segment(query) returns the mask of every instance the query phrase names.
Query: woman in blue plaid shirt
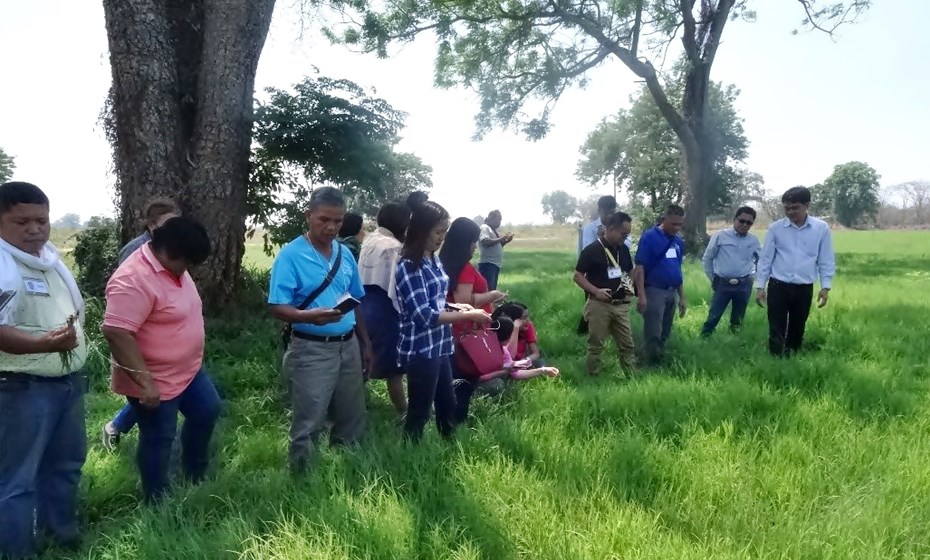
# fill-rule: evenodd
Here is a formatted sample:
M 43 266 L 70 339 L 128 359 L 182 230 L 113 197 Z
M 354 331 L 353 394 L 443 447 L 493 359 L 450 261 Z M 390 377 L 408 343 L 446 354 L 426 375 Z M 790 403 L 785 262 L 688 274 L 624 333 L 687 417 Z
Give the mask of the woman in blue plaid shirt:
M 408 377 L 408 407 L 404 429 L 406 437 L 415 442 L 419 441 L 429 418 L 431 405 L 435 404 L 437 428 L 442 437 L 450 437 L 454 429 L 455 395 L 453 391 L 451 362 L 454 346 L 450 324 L 461 321 L 490 322 L 490 317 L 485 311 L 465 305 L 457 305 L 452 311 L 446 301 L 449 279 L 436 255 L 445 237 L 450 222 L 448 212 L 436 203 L 428 200 L 414 210 L 396 272 L 396 291 L 400 306 L 400 335 L 398 345 L 398 363 L 406 369 Z

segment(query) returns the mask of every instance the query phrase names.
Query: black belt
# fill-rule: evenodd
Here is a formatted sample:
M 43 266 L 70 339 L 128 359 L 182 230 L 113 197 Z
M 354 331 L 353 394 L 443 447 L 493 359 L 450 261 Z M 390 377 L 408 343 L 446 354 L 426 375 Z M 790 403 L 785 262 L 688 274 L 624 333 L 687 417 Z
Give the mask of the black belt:
M 744 281 L 751 279 L 752 277 L 751 275 L 747 275 L 740 277 L 725 277 L 717 275 L 716 277 L 721 281 L 731 285 L 736 285 Z
M 661 286 L 653 284 L 645 284 L 645 287 L 649 287 L 667 291 L 676 290 L 678 289 L 679 285 L 669 286 Z
M 778 285 L 804 287 L 811 286 L 814 284 L 801 284 L 791 283 L 779 280 L 775 278 L 770 277 L 769 282 L 770 283 Z
M 58 376 L 42 376 L 16 372 L 0 372 L 0 383 L 8 381 L 31 381 L 44 383 L 65 382 L 70 381 L 73 375 L 74 374 L 69 374 Z
M 354 330 L 351 330 L 342 335 L 323 336 L 304 333 L 297 331 L 293 331 L 292 336 L 304 340 L 315 342 L 344 342 L 350 340 L 354 334 Z

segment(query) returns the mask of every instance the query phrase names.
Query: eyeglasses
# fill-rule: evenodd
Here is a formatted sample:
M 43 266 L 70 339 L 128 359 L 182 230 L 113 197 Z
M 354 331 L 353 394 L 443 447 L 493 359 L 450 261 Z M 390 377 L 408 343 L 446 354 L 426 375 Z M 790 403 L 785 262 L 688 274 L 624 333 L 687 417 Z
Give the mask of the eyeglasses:
M 750 220 L 741 219 L 737 219 L 738 223 L 748 226 L 752 226 L 754 222 Z

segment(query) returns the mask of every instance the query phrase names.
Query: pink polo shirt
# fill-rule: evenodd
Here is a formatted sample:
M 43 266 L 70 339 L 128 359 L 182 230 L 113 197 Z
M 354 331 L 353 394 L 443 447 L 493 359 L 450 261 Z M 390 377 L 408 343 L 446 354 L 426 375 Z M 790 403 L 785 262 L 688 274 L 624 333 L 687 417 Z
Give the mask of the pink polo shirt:
M 105 293 L 107 305 L 104 320 L 104 326 L 124 329 L 133 333 L 143 358 L 161 394 L 161 401 L 171 400 L 183 392 L 201 368 L 203 356 L 205 332 L 201 299 L 194 282 L 187 272 L 179 278 L 163 267 L 147 243 L 126 259 L 109 280 Z M 141 389 L 126 373 L 114 365 L 112 369 L 111 388 L 117 394 L 141 398 Z

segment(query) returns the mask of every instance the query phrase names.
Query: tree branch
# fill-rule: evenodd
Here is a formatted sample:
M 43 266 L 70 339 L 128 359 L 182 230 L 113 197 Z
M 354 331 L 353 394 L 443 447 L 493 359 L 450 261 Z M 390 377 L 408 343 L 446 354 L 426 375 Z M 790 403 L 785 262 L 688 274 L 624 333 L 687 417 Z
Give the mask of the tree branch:
M 632 41 L 630 50 L 633 57 L 637 57 L 639 39 L 642 23 L 643 0 L 638 0 L 637 2 L 635 19 L 634 23 Z
M 716 13 L 710 23 L 710 30 L 706 42 L 702 47 L 703 52 L 701 59 L 708 69 L 712 66 L 720 41 L 722 34 L 735 0 L 720 0 Z
M 696 39 L 696 25 L 693 13 L 694 0 L 679 0 L 679 8 L 682 18 L 684 29 L 682 40 L 686 56 L 694 63 L 699 62 L 700 56 Z

